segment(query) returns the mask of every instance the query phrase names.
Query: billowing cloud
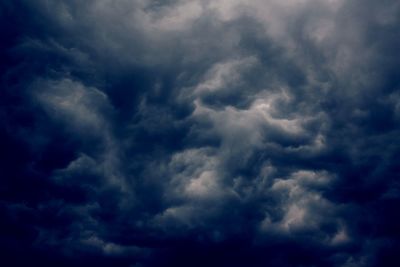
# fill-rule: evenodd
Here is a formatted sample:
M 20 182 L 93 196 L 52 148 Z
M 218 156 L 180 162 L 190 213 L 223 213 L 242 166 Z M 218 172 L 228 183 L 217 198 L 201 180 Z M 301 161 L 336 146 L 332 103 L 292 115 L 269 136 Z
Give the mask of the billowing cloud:
M 399 90 L 400 5 L 397 1 L 319 0 L 284 0 L 157 1 L 141 0 L 60 1 L 54 2 L 17 0 L 0 2 L 1 45 L 0 82 L 0 245 L 2 266 L 149 266 L 318 266 L 349 267 L 398 266 L 400 189 L 399 176 L 400 147 L 399 142 L 400 95 Z

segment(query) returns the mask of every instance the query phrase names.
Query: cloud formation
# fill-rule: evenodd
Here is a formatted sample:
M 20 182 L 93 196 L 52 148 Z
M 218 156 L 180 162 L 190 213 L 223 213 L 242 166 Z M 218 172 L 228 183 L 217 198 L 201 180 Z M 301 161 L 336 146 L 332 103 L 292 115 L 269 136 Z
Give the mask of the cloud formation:
M 397 1 L 322 0 L 248 1 L 235 0 L 201 1 L 100 0 L 96 1 L 32 1 L 19 0 L 0 2 L 1 53 L 0 114 L 0 256 L 3 266 L 143 266 L 308 266 L 356 267 L 399 266 L 399 236 L 400 172 L 400 101 L 399 87 L 400 6 Z

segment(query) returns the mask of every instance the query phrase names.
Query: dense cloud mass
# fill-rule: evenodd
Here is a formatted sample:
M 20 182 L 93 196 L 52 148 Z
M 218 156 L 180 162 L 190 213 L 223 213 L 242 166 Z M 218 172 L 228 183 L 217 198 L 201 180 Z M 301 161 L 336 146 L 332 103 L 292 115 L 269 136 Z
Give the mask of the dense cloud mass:
M 217 0 L 119 0 L 57 1 L 1 0 L 0 5 L 0 121 L 0 266 L 95 266 L 158 267 L 165 266 L 256 267 L 260 266 L 333 267 L 351 267 L 400 266 L 400 5 L 397 0 Z

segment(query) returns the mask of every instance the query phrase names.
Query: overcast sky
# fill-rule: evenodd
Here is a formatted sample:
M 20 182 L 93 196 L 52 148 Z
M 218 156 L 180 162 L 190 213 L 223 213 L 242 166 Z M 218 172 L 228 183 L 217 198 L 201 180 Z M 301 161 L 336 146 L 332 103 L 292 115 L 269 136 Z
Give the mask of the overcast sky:
M 124 267 L 399 267 L 400 261 L 400 2 L 395 0 L 98 0 L 0 0 L 0 266 Z

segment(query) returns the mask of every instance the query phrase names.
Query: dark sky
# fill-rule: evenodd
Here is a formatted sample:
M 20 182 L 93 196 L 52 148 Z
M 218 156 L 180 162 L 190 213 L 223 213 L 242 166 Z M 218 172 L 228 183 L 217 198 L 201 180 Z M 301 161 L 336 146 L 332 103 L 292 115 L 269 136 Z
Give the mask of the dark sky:
M 165 0 L 58 0 L 0 0 L 0 266 L 124 267 L 399 267 L 400 262 L 400 2 L 396 0 Z

